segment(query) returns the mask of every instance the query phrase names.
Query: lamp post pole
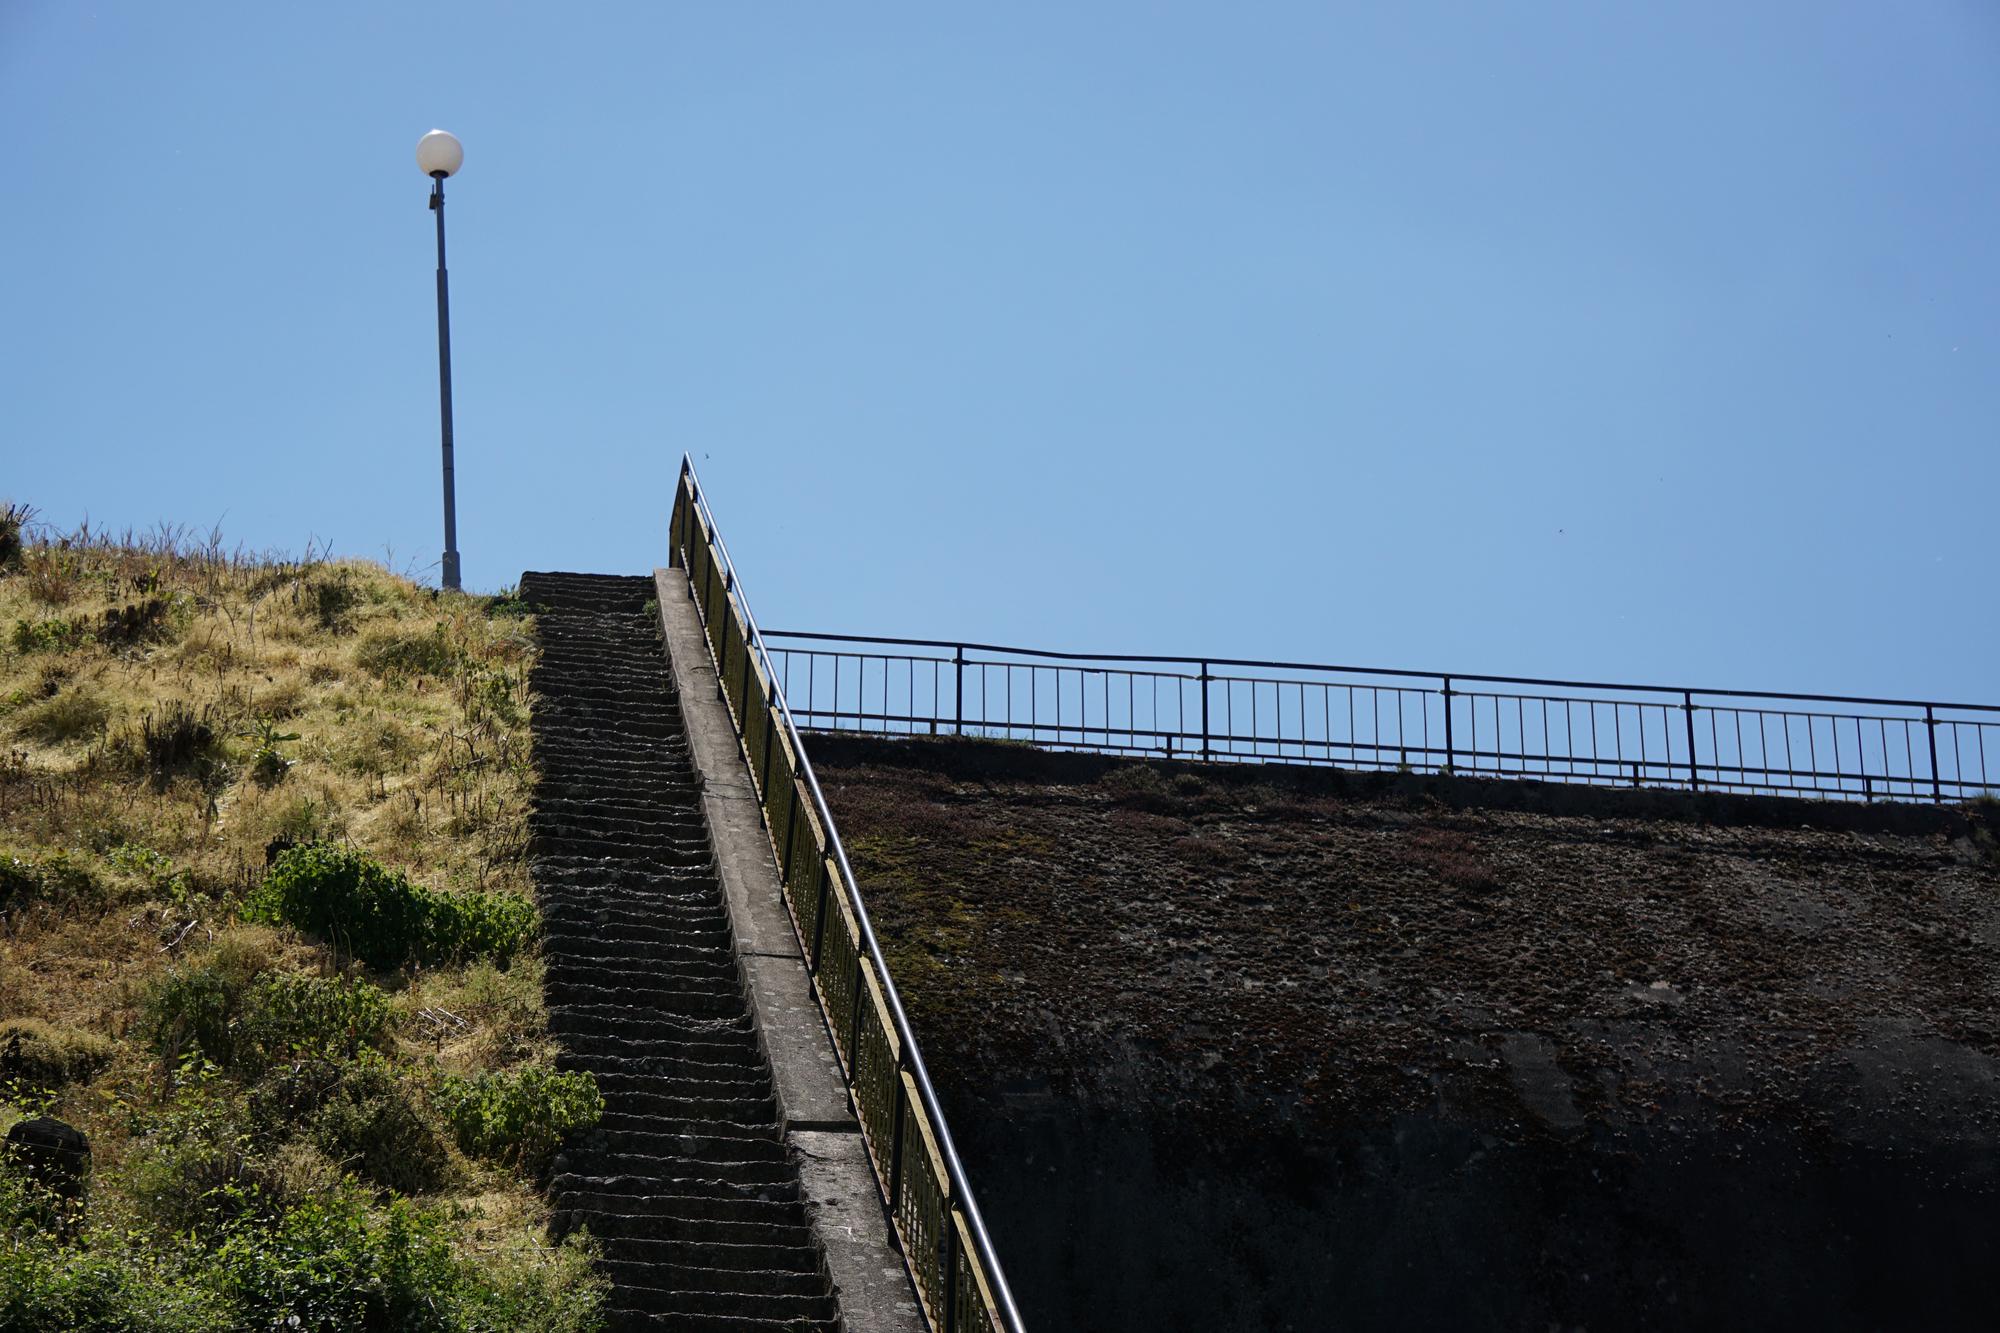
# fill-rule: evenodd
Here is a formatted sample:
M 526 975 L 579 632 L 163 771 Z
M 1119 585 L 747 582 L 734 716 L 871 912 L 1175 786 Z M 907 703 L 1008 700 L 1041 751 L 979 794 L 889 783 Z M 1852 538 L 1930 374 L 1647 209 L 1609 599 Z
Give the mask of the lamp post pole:
M 441 583 L 444 589 L 457 591 L 461 588 L 459 554 L 456 541 L 454 451 L 447 272 L 444 209 L 444 182 L 462 164 L 462 149 L 456 138 L 441 130 L 433 130 L 419 141 L 418 164 L 434 182 L 428 205 L 435 215 L 438 262 L 436 276 L 442 458 L 444 545 L 441 567 Z

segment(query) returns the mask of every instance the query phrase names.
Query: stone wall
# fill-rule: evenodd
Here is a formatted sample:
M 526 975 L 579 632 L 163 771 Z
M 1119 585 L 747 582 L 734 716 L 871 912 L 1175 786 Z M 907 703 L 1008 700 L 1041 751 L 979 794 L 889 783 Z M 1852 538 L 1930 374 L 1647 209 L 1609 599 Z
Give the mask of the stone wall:
M 1990 1221 L 2000 1186 L 2000 857 L 1985 813 L 1246 767 L 1136 764 L 978 743 L 823 739 L 813 752 L 1025 1312 L 1038 1329 L 1602 1328 L 1984 1326 L 2000 1234 Z

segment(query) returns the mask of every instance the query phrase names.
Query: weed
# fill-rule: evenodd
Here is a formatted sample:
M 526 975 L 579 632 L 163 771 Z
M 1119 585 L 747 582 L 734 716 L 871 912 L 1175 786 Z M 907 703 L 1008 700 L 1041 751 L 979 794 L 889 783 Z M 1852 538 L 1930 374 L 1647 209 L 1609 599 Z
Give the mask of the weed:
M 36 901 L 60 911 L 103 906 L 106 894 L 91 863 L 84 854 L 65 849 L 54 852 L 37 860 L 14 854 L 0 854 L 0 911 Z
M 148 768 L 160 779 L 210 766 L 219 761 L 216 733 L 210 722 L 211 709 L 205 705 L 198 711 L 183 701 L 175 700 L 164 705 L 157 713 L 149 712 L 142 718 L 141 741 Z
M 275 721 L 264 717 L 256 722 L 253 729 L 238 734 L 258 742 L 250 764 L 251 775 L 260 785 L 271 786 L 282 780 L 294 762 L 279 749 L 280 745 L 301 740 L 300 734 L 280 732 Z
M 21 654 L 67 651 L 81 643 L 88 633 L 88 626 L 82 622 L 59 617 L 51 617 L 38 620 L 16 619 L 10 637 L 14 651 Z
M 1464 892 L 1485 892 L 1499 887 L 1501 880 L 1495 867 L 1486 859 L 1471 836 L 1457 830 L 1436 828 L 1423 828 L 1413 833 L 1401 853 L 1407 863 L 1420 867 L 1448 886 Z
M 509 894 L 474 892 L 444 894 L 425 889 L 352 848 L 321 843 L 291 848 L 278 855 L 246 910 L 253 919 L 287 923 L 314 937 L 331 942 L 377 970 L 388 970 L 413 962 L 429 963 L 485 957 L 504 963 L 526 944 L 534 928 L 534 909 L 524 900 Z
M 471 1079 L 447 1076 L 437 1095 L 462 1152 L 505 1161 L 537 1176 L 546 1168 L 566 1134 L 595 1125 L 603 1111 L 602 1098 L 591 1075 L 581 1072 L 562 1072 L 532 1064 L 513 1074 L 485 1074 Z
M 11 572 L 20 568 L 24 547 L 23 536 L 25 528 L 33 521 L 35 511 L 32 507 L 22 503 L 7 501 L 0 503 L 0 572 Z
M 315 1145 L 336 1163 L 381 1187 L 407 1194 L 433 1191 L 448 1177 L 449 1159 L 442 1140 L 387 1061 L 370 1050 L 339 1068 L 339 1076 L 314 1117 L 312 1135 Z

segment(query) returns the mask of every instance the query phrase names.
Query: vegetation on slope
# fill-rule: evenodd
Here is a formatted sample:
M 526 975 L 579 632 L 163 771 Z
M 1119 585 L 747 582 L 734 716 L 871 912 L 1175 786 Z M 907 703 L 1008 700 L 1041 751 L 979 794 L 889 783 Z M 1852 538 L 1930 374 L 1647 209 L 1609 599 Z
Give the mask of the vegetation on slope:
M 584 1329 L 596 1327 L 599 1286 L 581 1246 L 546 1243 L 546 1204 L 533 1188 L 563 1131 L 594 1120 L 599 1102 L 589 1078 L 552 1070 L 523 858 L 528 769 L 525 684 L 531 627 L 511 601 L 432 593 L 369 563 L 246 557 L 168 529 L 141 538 L 38 534 L 17 507 L 0 511 L 0 1133 L 25 1117 L 51 1115 L 88 1133 L 93 1162 L 85 1195 L 70 1202 L 40 1187 L 19 1152 L 0 1164 L 0 1329 Z

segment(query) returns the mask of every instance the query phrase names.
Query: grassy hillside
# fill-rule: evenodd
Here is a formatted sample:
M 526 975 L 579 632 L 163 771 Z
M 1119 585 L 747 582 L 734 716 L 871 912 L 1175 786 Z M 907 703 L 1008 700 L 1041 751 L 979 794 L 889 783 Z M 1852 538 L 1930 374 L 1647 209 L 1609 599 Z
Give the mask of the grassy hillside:
M 435 594 L 370 563 L 249 557 L 168 529 L 141 538 L 37 533 L 19 508 L 0 513 L 0 1132 L 29 1115 L 54 1115 L 89 1134 L 94 1159 L 86 1196 L 75 1204 L 41 1189 L 18 1154 L 0 1167 L 0 1330 L 265 1328 L 584 1329 L 596 1326 L 597 1287 L 580 1247 L 547 1244 L 545 1204 L 532 1186 L 564 1128 L 594 1119 L 597 1095 L 586 1077 L 552 1073 L 523 857 L 528 770 L 525 681 L 532 625 L 510 599 Z

